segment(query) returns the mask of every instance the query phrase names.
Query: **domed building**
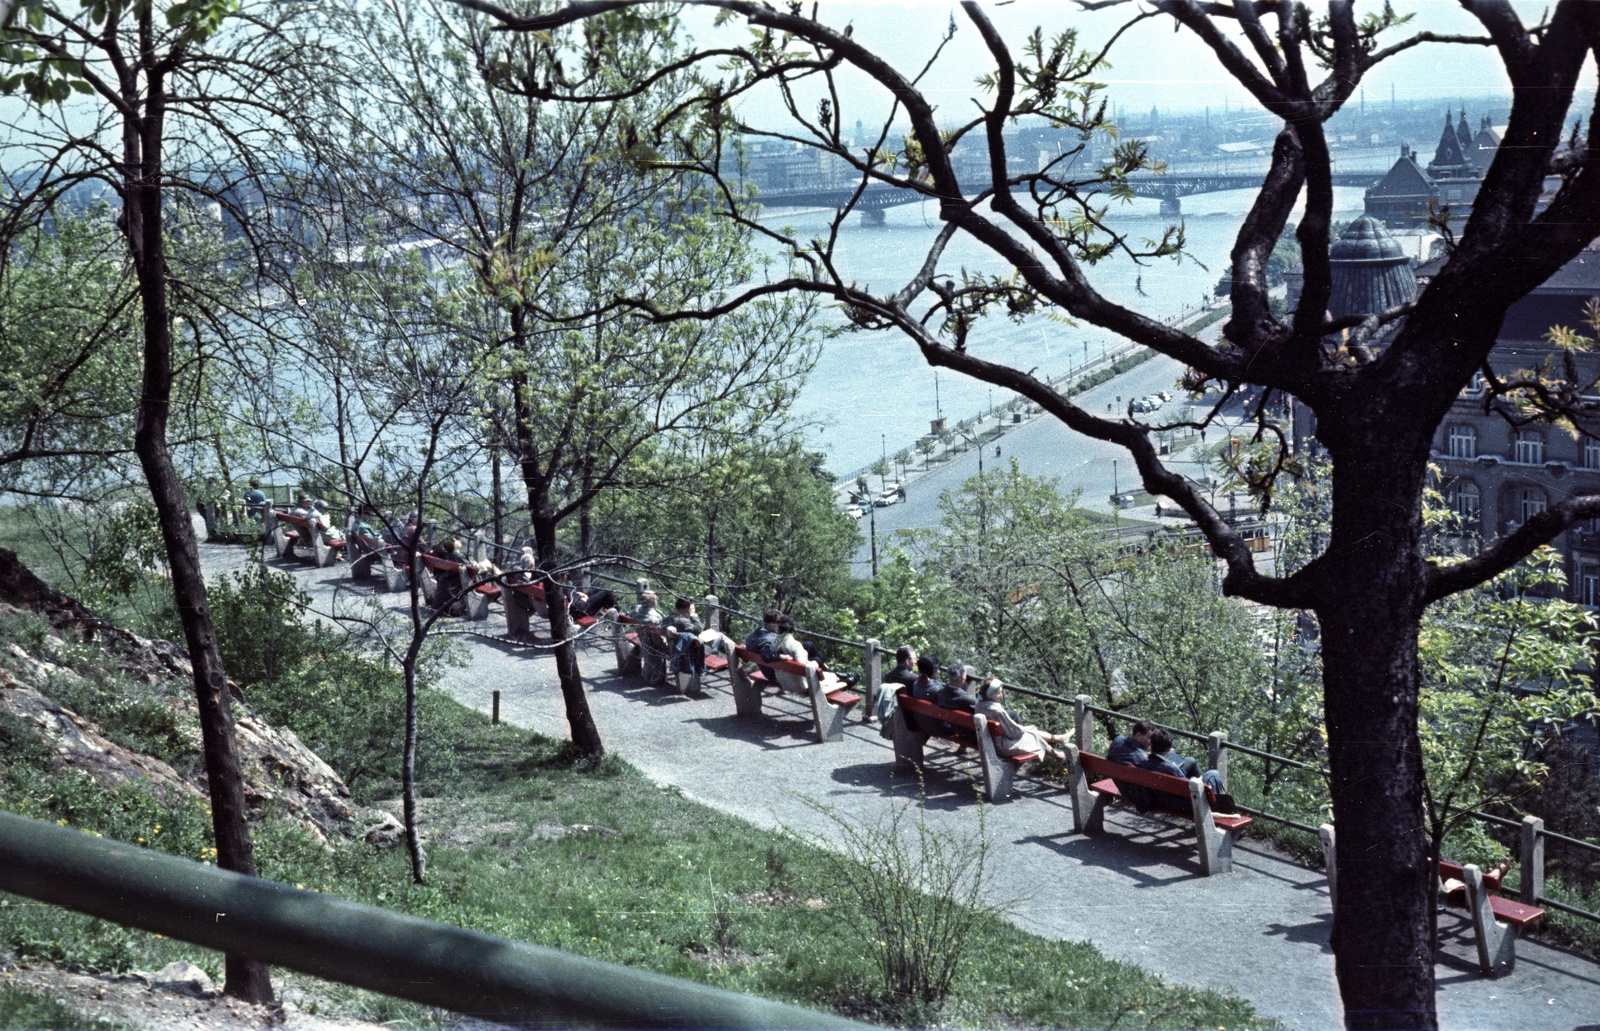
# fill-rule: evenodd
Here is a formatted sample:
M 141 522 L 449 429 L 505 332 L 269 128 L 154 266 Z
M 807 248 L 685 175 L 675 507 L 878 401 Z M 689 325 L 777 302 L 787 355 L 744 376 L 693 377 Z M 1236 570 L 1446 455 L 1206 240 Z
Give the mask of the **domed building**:
M 1333 318 L 1379 313 L 1412 300 L 1416 295 L 1417 281 L 1409 259 L 1398 241 L 1388 232 L 1380 221 L 1370 216 L 1362 216 L 1351 223 L 1329 249 L 1331 293 L 1327 310 Z

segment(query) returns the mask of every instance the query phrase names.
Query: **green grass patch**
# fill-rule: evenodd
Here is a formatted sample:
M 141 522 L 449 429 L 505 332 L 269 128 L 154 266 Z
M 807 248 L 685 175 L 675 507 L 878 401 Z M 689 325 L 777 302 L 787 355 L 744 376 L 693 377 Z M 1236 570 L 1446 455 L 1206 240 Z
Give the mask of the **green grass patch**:
M 0 1029 L 15 1029 L 31 1031 L 113 1031 L 123 1026 L 99 1020 L 92 1020 L 79 1015 L 55 1000 L 36 992 L 8 985 L 0 985 Z
M 844 933 L 850 901 L 828 874 L 830 858 L 809 845 L 753 827 L 658 787 L 615 758 L 591 764 L 560 743 L 489 723 L 477 714 L 458 707 L 448 739 L 433 742 L 451 753 L 454 776 L 423 804 L 429 847 L 429 885 L 413 885 L 402 849 L 379 852 L 357 841 L 326 848 L 288 825 L 275 822 L 257 832 L 257 860 L 265 877 L 486 932 L 722 987 L 877 1021 L 958 1026 L 1123 1027 L 1263 1027 L 1245 1003 L 1216 993 L 1177 989 L 1130 965 L 1108 960 L 1086 944 L 1047 941 L 993 919 L 979 924 L 971 962 L 962 968 L 950 998 L 938 1009 L 884 997 L 876 984 L 873 945 Z M 216 954 L 19 899 L 0 908 L 0 948 L 88 970 L 151 969 L 183 957 L 219 974 Z M 320 989 L 326 1007 L 427 1024 L 428 1011 L 349 990 Z M 123 799 L 100 809 L 79 808 L 76 824 L 108 826 Z M 617 831 L 558 835 L 553 829 L 581 824 Z

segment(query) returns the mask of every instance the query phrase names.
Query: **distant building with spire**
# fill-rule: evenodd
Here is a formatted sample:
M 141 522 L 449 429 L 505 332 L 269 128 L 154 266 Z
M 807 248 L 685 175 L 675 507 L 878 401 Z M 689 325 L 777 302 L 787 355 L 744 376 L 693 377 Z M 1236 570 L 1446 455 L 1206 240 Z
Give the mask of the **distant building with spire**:
M 1446 111 L 1442 131 L 1432 159 L 1424 168 L 1417 153 L 1402 142 L 1400 157 L 1384 178 L 1366 190 L 1365 213 L 1390 225 L 1410 225 L 1425 222 L 1431 213 L 1448 209 L 1453 216 L 1463 219 L 1468 215 L 1486 171 L 1502 139 L 1488 117 L 1483 117 L 1476 132 L 1472 131 L 1463 108 L 1455 119 Z

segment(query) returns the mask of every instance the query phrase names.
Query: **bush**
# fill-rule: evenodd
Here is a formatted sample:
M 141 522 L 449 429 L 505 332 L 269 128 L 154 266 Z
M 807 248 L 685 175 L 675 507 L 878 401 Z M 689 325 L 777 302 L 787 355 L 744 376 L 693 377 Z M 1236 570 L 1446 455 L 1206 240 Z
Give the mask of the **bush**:
M 945 999 L 986 923 L 1003 915 L 1006 904 L 987 897 L 985 878 L 995 860 L 986 825 L 986 806 L 979 800 L 977 829 L 966 834 L 934 827 L 927 818 L 924 797 L 890 805 L 887 812 L 867 824 L 830 807 L 807 799 L 809 805 L 830 819 L 840 832 L 842 853 L 832 851 L 826 838 L 802 834 L 826 856 L 831 875 L 859 904 L 845 909 L 846 922 L 878 957 L 883 989 L 890 1002 L 936 1004 Z
M 253 563 L 224 577 L 207 588 L 224 669 L 242 688 L 277 681 L 291 670 L 299 668 L 310 654 L 318 650 L 315 632 L 301 621 L 310 599 L 291 574 L 272 571 L 262 563 Z

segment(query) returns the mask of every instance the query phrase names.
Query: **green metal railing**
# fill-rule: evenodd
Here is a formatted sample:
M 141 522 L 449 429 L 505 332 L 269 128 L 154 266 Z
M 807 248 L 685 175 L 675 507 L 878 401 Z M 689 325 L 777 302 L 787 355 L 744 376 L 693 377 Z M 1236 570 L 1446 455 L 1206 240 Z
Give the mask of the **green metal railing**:
M 111 921 L 330 980 L 513 1026 L 609 1025 L 667 1027 L 864 1028 L 839 1017 L 513 941 L 251 877 L 0 811 L 0 889 Z

